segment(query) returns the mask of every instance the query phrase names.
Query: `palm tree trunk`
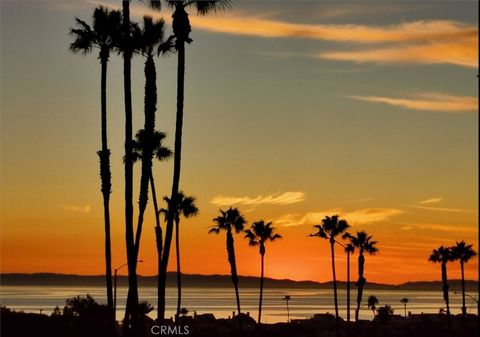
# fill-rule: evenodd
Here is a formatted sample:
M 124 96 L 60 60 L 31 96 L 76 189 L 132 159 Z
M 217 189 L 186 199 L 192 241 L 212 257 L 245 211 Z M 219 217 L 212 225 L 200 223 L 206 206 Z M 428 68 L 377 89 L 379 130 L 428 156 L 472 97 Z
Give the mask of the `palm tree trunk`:
M 238 285 L 238 278 L 236 264 L 236 260 L 234 246 L 234 241 L 233 236 L 231 230 L 228 230 L 226 236 L 226 243 L 228 260 L 230 265 L 231 271 L 231 279 L 234 286 L 235 293 L 236 297 L 236 301 L 238 313 L 239 315 L 241 312 L 240 299 Z
M 181 298 L 182 294 L 181 289 L 181 275 L 180 254 L 180 248 L 179 227 L 179 219 L 177 219 L 175 224 L 176 230 L 176 246 L 177 278 L 177 305 L 176 316 L 178 320 L 178 318 L 180 313 L 181 305 Z
M 264 258 L 265 252 L 261 253 L 261 268 L 260 287 L 259 305 L 258 318 L 258 322 L 260 325 L 261 321 L 262 305 L 263 296 L 264 278 Z
M 135 323 L 138 310 L 138 287 L 136 271 L 136 257 L 133 227 L 133 171 L 132 148 L 132 112 L 131 89 L 131 64 L 132 52 L 129 45 L 130 35 L 130 18 L 129 1 L 123 0 L 122 3 L 123 13 L 124 37 L 125 49 L 123 54 L 124 60 L 124 66 L 123 70 L 124 78 L 124 93 L 125 115 L 125 230 L 128 270 L 128 276 L 129 286 L 125 316 L 126 326 L 127 328 L 132 317 L 134 325 Z
M 406 303 L 404 303 L 404 315 L 406 319 L 407 317 L 407 312 Z
M 161 266 L 161 261 L 163 245 L 162 230 L 160 223 L 160 214 L 157 200 L 156 195 L 155 183 L 154 182 L 153 174 L 151 171 L 150 176 L 150 181 L 152 197 L 154 208 L 156 225 L 155 226 L 156 247 L 157 251 L 157 319 L 159 319 L 160 311 L 159 313 L 160 303 L 160 286 L 159 277 Z
M 148 203 L 148 189 L 152 168 L 153 146 L 152 142 L 155 128 L 155 114 L 157 102 L 156 72 L 154 60 L 152 55 L 148 55 L 145 64 L 144 72 L 145 76 L 145 86 L 144 109 L 145 118 L 144 127 L 145 136 L 146 140 L 142 154 L 142 162 L 139 197 L 139 210 L 135 243 L 136 260 L 138 260 L 138 255 L 145 211 Z
M 362 253 L 360 251 L 358 261 L 358 269 L 359 277 L 357 283 L 358 290 L 357 295 L 357 306 L 355 312 L 355 318 L 356 322 L 358 322 L 359 316 L 359 312 L 361 304 L 363 293 L 363 289 L 366 281 L 363 275 L 364 273 L 364 267 L 365 259 Z
M 286 303 L 287 307 L 287 323 L 291 322 L 290 321 L 289 314 L 289 303 L 287 299 Z
M 462 260 L 460 260 L 461 272 L 461 277 L 462 295 L 462 315 L 465 317 L 467 313 L 466 307 L 465 290 L 465 286 L 464 267 L 464 261 Z
M 177 53 L 178 57 L 177 80 L 177 102 L 176 125 L 174 147 L 174 163 L 172 189 L 170 201 L 174 203 L 177 198 L 179 186 L 181 165 L 181 150 L 182 138 L 183 116 L 184 84 L 185 62 L 185 42 L 182 40 L 177 40 Z M 160 319 L 164 320 L 165 314 L 165 294 L 167 270 L 171 244 L 173 233 L 174 212 L 169 212 L 167 222 L 164 247 L 162 257 L 160 279 L 161 286 L 160 301 Z
M 448 316 L 450 315 L 449 296 L 449 288 L 447 274 L 446 262 L 442 262 L 441 268 L 442 272 L 442 279 L 443 285 L 442 289 L 443 291 L 443 295 L 446 305 L 446 311 Z
M 338 301 L 337 287 L 336 274 L 335 266 L 334 251 L 334 247 L 335 241 L 331 241 L 330 243 L 331 247 L 331 251 L 332 271 L 333 278 L 334 298 L 335 311 L 336 323 L 336 336 L 338 337 L 339 335 L 339 326 L 340 322 L 339 322 Z
M 350 252 L 347 252 L 347 285 L 346 283 L 347 289 L 347 322 L 350 322 Z
M 105 241 L 106 282 L 107 294 L 107 306 L 111 316 L 111 322 L 113 327 L 115 320 L 113 302 L 112 274 L 111 259 L 111 248 L 110 225 L 110 214 L 109 205 L 111 189 L 110 153 L 107 141 L 107 113 L 106 92 L 108 55 L 104 55 L 106 56 L 101 58 L 101 135 L 102 149 L 98 153 L 100 161 L 101 192 L 103 197 L 104 219 Z

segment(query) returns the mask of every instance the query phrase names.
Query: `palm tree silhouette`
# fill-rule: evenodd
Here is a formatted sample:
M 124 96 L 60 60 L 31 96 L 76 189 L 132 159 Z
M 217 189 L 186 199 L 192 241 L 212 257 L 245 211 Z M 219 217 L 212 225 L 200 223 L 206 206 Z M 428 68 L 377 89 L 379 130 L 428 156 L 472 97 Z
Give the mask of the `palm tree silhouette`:
M 462 315 L 465 316 L 467 312 L 466 312 L 465 289 L 465 287 L 464 264 L 477 255 L 477 253 L 472 249 L 473 245 L 469 244 L 462 240 L 462 241 L 456 243 L 451 249 L 453 256 L 454 260 L 458 260 L 460 262 L 461 272 L 462 297 Z
M 374 318 L 375 318 L 376 314 L 375 313 L 377 308 L 376 307 L 379 303 L 378 299 L 376 296 L 372 295 L 368 297 L 367 302 L 367 307 L 371 310 L 372 310 Z
M 170 40 L 164 42 L 164 23 L 163 19 L 154 21 L 150 16 L 144 16 L 143 30 L 137 25 L 133 25 L 132 34 L 135 45 L 135 51 L 142 55 L 146 58 L 144 69 L 145 79 L 144 110 L 145 119 L 144 124 L 144 129 L 140 131 L 137 135 L 141 145 L 141 162 L 142 162 L 140 183 L 139 200 L 139 209 L 137 227 L 135 238 L 135 248 L 137 261 L 145 211 L 148 201 L 148 191 L 150 179 L 152 175 L 152 164 L 154 153 L 160 150 L 158 147 L 165 134 L 155 133 L 155 116 L 157 105 L 156 68 L 154 60 L 154 56 L 167 52 L 170 48 Z M 135 152 L 135 144 L 133 146 Z M 133 158 L 134 161 L 138 158 Z
M 153 174 L 150 174 L 150 187 L 152 195 L 155 217 L 155 231 L 157 255 L 157 267 L 160 271 L 161 258 L 163 245 L 162 230 L 160 222 L 160 210 L 156 195 L 156 189 Z M 170 149 L 162 145 L 162 144 L 166 136 L 163 132 L 154 131 L 153 139 L 150 139 L 153 150 L 153 155 L 157 160 L 162 161 L 169 159 L 171 157 L 172 153 Z M 133 143 L 133 150 L 132 158 L 134 163 L 140 161 L 143 156 L 143 151 L 145 147 L 145 143 L 147 142 L 144 129 L 137 131 L 136 138 Z M 159 292 L 159 285 L 157 276 L 157 292 Z M 157 316 L 159 306 L 157 302 Z
M 287 312 L 287 323 L 291 322 L 290 321 L 289 314 L 289 301 L 291 300 L 291 296 L 289 295 L 284 295 L 286 296 L 282 299 L 286 302 Z
M 347 221 L 339 218 L 337 214 L 332 216 L 327 216 L 322 220 L 322 224 L 313 226 L 319 231 L 309 236 L 314 236 L 329 240 L 330 244 L 331 252 L 332 269 L 333 281 L 334 295 L 334 299 L 336 322 L 336 328 L 337 336 L 339 336 L 339 318 L 338 305 L 337 284 L 335 267 L 334 246 L 336 242 L 336 237 L 344 233 L 349 227 Z
M 212 11 L 223 10 L 229 7 L 231 0 L 166 0 L 167 4 L 174 8 L 172 27 L 175 39 L 175 47 L 177 51 L 178 62 L 177 69 L 177 96 L 176 121 L 174 147 L 174 163 L 172 183 L 171 200 L 175 200 L 178 193 L 180 180 L 181 164 L 182 134 L 184 106 L 185 55 L 185 43 L 191 43 L 192 41 L 189 35 L 191 31 L 190 23 L 185 8 L 191 5 L 195 7 L 198 14 L 205 15 Z M 159 276 L 161 287 L 160 319 L 164 320 L 165 312 L 165 295 L 166 279 L 170 250 L 173 233 L 174 219 L 170 216 L 167 221 L 161 267 L 161 272 Z
M 274 241 L 283 237 L 279 234 L 275 233 L 275 227 L 272 227 L 272 222 L 265 223 L 263 219 L 253 223 L 250 229 L 245 230 L 245 238 L 249 240 L 249 246 L 259 246 L 259 252 L 261 256 L 261 266 L 260 287 L 259 306 L 258 319 L 258 323 L 261 323 L 262 302 L 263 298 L 264 276 L 264 267 L 265 245 L 266 241 Z
M 357 304 L 355 312 L 355 321 L 358 321 L 363 292 L 364 287 L 366 282 L 366 278 L 364 277 L 365 259 L 364 254 L 374 255 L 378 252 L 378 248 L 376 247 L 377 241 L 372 240 L 373 237 L 368 235 L 365 231 L 357 232 L 356 236 L 350 235 L 346 235 L 345 238 L 349 240 L 352 245 L 358 250 L 358 279 L 356 285 L 358 287 L 357 298 Z
M 135 48 L 135 44 L 132 38 L 132 27 L 130 17 L 130 0 L 122 0 L 122 8 L 123 20 L 121 30 L 121 37 L 119 46 L 119 50 L 123 56 L 124 94 L 125 118 L 125 141 L 124 145 L 125 151 L 124 157 L 125 177 L 125 234 L 128 268 L 128 282 L 129 286 L 125 313 L 124 324 L 126 328 L 130 328 L 130 320 L 135 325 L 140 317 L 138 313 L 138 281 L 136 272 L 137 262 L 133 223 L 133 131 L 132 122 L 133 118 L 132 109 L 131 84 L 131 61 Z M 160 9 L 160 0 L 145 1 L 154 9 Z
M 215 226 L 210 229 L 209 233 L 219 234 L 222 230 L 226 232 L 226 248 L 231 271 L 231 278 L 235 291 L 237 308 L 239 315 L 241 312 L 240 299 L 238 285 L 238 276 L 237 272 L 235 252 L 233 232 L 238 233 L 242 232 L 246 223 L 245 219 L 238 209 L 230 207 L 227 211 L 220 210 L 221 215 L 213 219 Z
M 180 314 L 181 308 L 181 275 L 180 252 L 180 234 L 179 230 L 180 218 L 182 216 L 188 218 L 198 215 L 198 209 L 195 204 L 195 197 L 189 196 L 185 196 L 183 192 L 180 191 L 177 195 L 177 199 L 173 202 L 165 195 L 164 200 L 167 204 L 167 208 L 159 211 L 164 214 L 166 219 L 173 213 L 173 216 L 175 220 L 176 254 L 177 262 L 177 302 L 176 317 L 178 318 Z
M 437 249 L 434 249 L 428 260 L 434 263 L 441 263 L 442 284 L 443 297 L 446 304 L 446 311 L 447 315 L 450 315 L 449 298 L 449 288 L 447 274 L 447 262 L 453 261 L 453 257 L 452 252 L 450 247 L 441 246 Z
M 109 205 L 111 189 L 110 153 L 107 140 L 107 106 L 106 97 L 107 75 L 107 66 L 110 53 L 117 43 L 119 38 L 118 33 L 121 23 L 121 12 L 110 9 L 100 6 L 93 11 L 93 29 L 84 21 L 77 18 L 75 20 L 78 28 L 70 28 L 70 34 L 74 37 L 74 41 L 70 45 L 70 50 L 74 53 L 80 53 L 84 55 L 91 52 L 94 47 L 99 49 L 99 58 L 101 66 L 101 150 L 97 152 L 100 159 L 101 190 L 103 198 L 105 236 L 106 287 L 107 289 L 107 306 L 111 314 L 112 324 L 114 320 L 112 282 L 111 251 L 110 222 L 110 214 Z
M 403 298 L 399 301 L 404 305 L 404 315 L 406 319 L 407 317 L 407 304 L 409 301 L 409 299 L 407 298 Z
M 350 243 L 348 243 L 348 244 L 344 246 L 345 253 L 347 254 L 347 285 L 346 283 L 347 289 L 347 322 L 350 322 L 350 306 L 351 308 L 350 299 L 351 286 L 350 277 L 350 255 L 354 253 L 355 251 L 355 247 Z

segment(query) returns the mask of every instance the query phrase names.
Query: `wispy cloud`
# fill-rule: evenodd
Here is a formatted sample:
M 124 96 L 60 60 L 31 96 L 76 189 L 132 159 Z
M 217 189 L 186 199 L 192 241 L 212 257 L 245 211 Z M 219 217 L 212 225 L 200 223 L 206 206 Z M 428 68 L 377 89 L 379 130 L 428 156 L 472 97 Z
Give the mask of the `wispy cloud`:
M 448 64 L 473 68 L 477 67 L 478 53 L 478 45 L 476 37 L 465 37 L 457 41 L 422 42 L 421 44 L 412 46 L 410 45 L 390 46 L 381 48 L 370 48 L 366 50 L 334 51 L 320 53 L 315 55 L 315 57 L 341 61 L 349 61 L 357 63 L 369 63 L 392 64 L 396 63 L 403 64 Z
M 367 224 L 375 223 L 385 221 L 390 218 L 405 212 L 403 210 L 391 208 L 367 208 L 351 211 L 343 211 L 340 209 L 333 209 L 315 212 L 309 212 L 303 215 L 295 214 L 286 214 L 274 220 L 275 224 L 286 227 L 305 225 L 313 225 L 321 223 L 321 221 L 326 215 L 330 216 L 336 214 L 345 219 L 352 225 Z
M 86 214 L 90 212 L 91 210 L 91 206 L 87 205 L 82 206 L 76 205 L 66 205 L 62 206 L 63 210 L 71 212 L 81 213 Z
M 473 210 L 468 210 L 455 208 L 437 207 L 424 206 L 416 205 L 406 205 L 413 208 L 415 208 L 425 210 L 442 212 L 461 213 L 475 213 L 475 211 Z
M 421 205 L 437 203 L 441 202 L 444 199 L 440 197 L 433 197 L 435 198 L 431 198 L 417 202 L 416 204 Z
M 452 225 L 434 224 L 415 224 L 409 223 L 404 225 L 399 229 L 403 231 L 420 230 L 429 230 L 447 232 L 456 232 L 473 233 L 477 233 L 477 228 L 473 226 Z
M 278 205 L 284 205 L 296 203 L 301 202 L 305 200 L 305 192 L 286 192 L 278 194 L 273 194 L 265 196 L 261 195 L 255 197 L 243 196 L 239 197 L 233 196 L 217 196 L 212 199 L 211 203 L 217 206 L 227 206 L 239 204 L 243 205 L 254 206 L 269 204 Z
M 349 96 L 350 98 L 366 102 L 379 103 L 416 110 L 430 111 L 447 112 L 477 112 L 478 100 L 476 97 L 466 96 L 456 96 L 440 93 L 420 93 L 411 98 L 398 98 L 375 96 Z

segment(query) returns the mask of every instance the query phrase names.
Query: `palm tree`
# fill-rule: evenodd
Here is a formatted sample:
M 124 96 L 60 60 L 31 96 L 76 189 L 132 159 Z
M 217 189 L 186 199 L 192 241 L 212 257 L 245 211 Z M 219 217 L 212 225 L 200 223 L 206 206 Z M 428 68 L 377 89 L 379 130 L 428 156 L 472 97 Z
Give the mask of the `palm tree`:
M 213 219 L 215 226 L 210 229 L 209 233 L 219 234 L 222 230 L 226 232 L 226 245 L 228 260 L 231 271 L 231 278 L 235 291 L 237 308 L 239 315 L 241 312 L 240 299 L 238 285 L 238 276 L 236 264 L 234 241 L 233 232 L 238 233 L 243 232 L 246 221 L 244 217 L 237 208 L 230 208 L 226 211 L 220 210 L 221 215 Z
M 192 41 L 189 35 L 191 31 L 190 23 L 185 8 L 191 5 L 195 7 L 198 14 L 205 15 L 212 11 L 223 10 L 229 7 L 231 2 L 230 0 L 164 0 L 174 9 L 172 26 L 175 39 L 175 47 L 177 51 L 178 62 L 177 69 L 177 96 L 176 121 L 174 147 L 174 163 L 171 195 L 170 199 L 175 200 L 178 193 L 180 181 L 182 140 L 182 134 L 184 107 L 184 91 L 185 69 L 185 43 L 191 43 Z M 167 270 L 169 258 L 171 243 L 173 235 L 174 219 L 170 216 L 167 221 L 162 259 L 161 272 L 159 276 L 162 290 L 160 308 L 160 319 L 164 320 L 165 312 L 165 294 Z
M 152 195 L 155 217 L 155 231 L 157 254 L 157 267 L 160 271 L 162 249 L 163 247 L 162 230 L 160 223 L 160 210 L 156 195 L 156 189 L 153 174 L 150 174 L 150 187 Z M 162 132 L 155 131 L 150 145 L 153 147 L 153 155 L 158 161 L 163 161 L 168 159 L 173 155 L 170 149 L 162 145 L 166 135 Z M 137 131 L 136 138 L 133 143 L 133 149 L 134 151 L 132 157 L 134 163 L 140 161 L 143 156 L 143 152 L 147 141 L 144 129 Z M 157 291 L 160 293 L 159 289 L 158 278 L 157 279 Z M 157 301 L 157 316 L 159 306 Z
M 345 253 L 347 254 L 347 285 L 346 283 L 347 289 L 347 322 L 350 322 L 350 289 L 351 291 L 350 282 L 350 255 L 354 253 L 355 249 L 355 247 L 350 243 L 344 246 Z
M 124 325 L 126 328 L 130 327 L 130 322 L 133 318 L 134 325 L 139 318 L 138 309 L 138 283 L 136 271 L 137 261 L 133 224 L 133 143 L 132 118 L 131 77 L 131 61 L 135 47 L 134 41 L 132 38 L 132 27 L 130 17 L 130 0 L 122 0 L 122 8 L 123 20 L 121 30 L 122 36 L 120 40 L 119 49 L 123 56 L 124 94 L 125 116 L 125 141 L 124 145 L 125 151 L 124 159 L 125 175 L 125 234 L 128 268 L 128 281 L 129 287 L 126 306 Z M 159 9 L 160 5 L 160 1 L 151 0 L 147 2 L 154 9 Z
M 113 49 L 118 41 L 118 33 L 121 22 L 121 12 L 110 9 L 100 6 L 94 9 L 93 18 L 93 29 L 84 21 L 76 18 L 76 23 L 79 28 L 70 28 L 70 34 L 74 37 L 74 41 L 70 45 L 70 50 L 74 53 L 80 53 L 84 55 L 92 51 L 93 48 L 99 48 L 99 58 L 101 66 L 101 150 L 97 152 L 100 159 L 101 190 L 103 199 L 105 237 L 106 286 L 107 290 L 107 306 L 111 313 L 112 323 L 114 320 L 112 282 L 111 251 L 110 224 L 110 214 L 109 205 L 111 189 L 110 152 L 107 141 L 107 108 L 106 97 L 107 75 L 107 66 L 111 50 Z
M 409 301 L 409 299 L 407 298 L 403 298 L 399 301 L 404 305 L 404 315 L 406 319 L 407 317 L 407 304 Z
M 339 336 L 339 318 L 338 305 L 337 284 L 335 267 L 334 246 L 336 242 L 336 238 L 337 236 L 345 233 L 349 226 L 346 220 L 340 219 L 337 214 L 332 216 L 327 216 L 322 220 L 322 224 L 313 226 L 319 231 L 309 236 L 314 236 L 329 240 L 330 244 L 332 267 L 333 282 L 334 294 L 334 300 L 336 320 L 336 328 L 337 336 Z
M 465 283 L 464 268 L 464 264 L 477 255 L 477 253 L 472 249 L 473 245 L 468 244 L 463 240 L 455 243 L 457 244 L 451 248 L 454 260 L 458 260 L 460 262 L 461 272 L 462 297 L 462 315 L 465 316 L 467 312 L 466 310 L 465 291 Z
M 372 295 L 368 297 L 367 302 L 367 307 L 371 310 L 372 310 L 374 318 L 375 318 L 375 314 L 377 307 L 376 307 L 379 303 L 378 299 L 376 296 Z
M 358 279 L 356 285 L 358 287 L 357 298 L 357 305 L 355 313 L 355 320 L 358 321 L 363 292 L 364 287 L 366 283 L 366 278 L 364 277 L 365 259 L 364 254 L 374 255 L 378 252 L 378 248 L 376 247 L 377 241 L 374 241 L 372 236 L 369 236 L 365 231 L 357 232 L 356 236 L 346 235 L 345 238 L 349 239 L 350 243 L 358 250 Z
M 287 323 L 291 322 L 290 321 L 289 314 L 289 301 L 291 300 L 291 296 L 289 295 L 284 295 L 286 296 L 282 299 L 286 302 L 287 312 Z
M 180 314 L 181 308 L 181 275 L 180 252 L 180 234 L 179 230 L 180 218 L 182 216 L 188 218 L 198 215 L 198 209 L 195 204 L 195 197 L 189 196 L 185 196 L 181 191 L 177 194 L 177 198 L 175 202 L 173 202 L 165 195 L 164 200 L 167 204 L 167 208 L 160 211 L 160 212 L 164 213 L 166 220 L 172 212 L 175 220 L 176 244 L 177 272 L 177 304 L 176 317 L 178 318 Z
M 262 302 L 263 298 L 264 276 L 264 267 L 265 245 L 266 241 L 274 241 L 283 237 L 280 234 L 274 233 L 276 228 L 272 226 L 272 222 L 265 223 L 263 219 L 253 223 L 250 229 L 245 230 L 245 238 L 249 240 L 249 246 L 259 246 L 259 250 L 261 257 L 261 266 L 260 287 L 259 306 L 258 319 L 258 323 L 261 323 Z
M 441 246 L 437 249 L 434 249 L 428 260 L 434 263 L 441 263 L 441 268 L 443 297 L 446 304 L 446 311 L 447 315 L 450 315 L 449 298 L 449 288 L 447 274 L 447 262 L 453 261 L 453 257 L 452 252 L 450 247 Z

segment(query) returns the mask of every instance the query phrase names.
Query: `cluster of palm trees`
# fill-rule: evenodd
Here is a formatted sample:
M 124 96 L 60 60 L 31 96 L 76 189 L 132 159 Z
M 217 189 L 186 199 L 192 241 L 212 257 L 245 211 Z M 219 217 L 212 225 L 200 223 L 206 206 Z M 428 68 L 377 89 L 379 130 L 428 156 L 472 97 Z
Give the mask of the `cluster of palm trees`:
M 163 20 L 155 20 L 150 17 L 144 17 L 142 28 L 130 19 L 130 0 L 122 0 L 122 11 L 114 10 L 101 6 L 94 9 L 92 26 L 77 17 L 75 27 L 69 30 L 74 39 L 70 46 L 72 52 L 84 55 L 91 52 L 94 48 L 98 49 L 101 68 L 101 149 L 98 153 L 100 161 L 101 190 L 103 198 L 105 237 L 105 255 L 107 295 L 107 304 L 111 313 L 112 327 L 114 323 L 113 303 L 109 204 L 111 191 L 110 153 L 107 140 L 107 67 L 111 51 L 123 55 L 125 123 L 124 169 L 125 187 L 125 236 L 129 284 L 126 310 L 124 322 L 126 327 L 134 326 L 139 320 L 138 284 L 136 271 L 144 216 L 148 201 L 148 193 L 150 188 L 154 205 L 156 225 L 155 229 L 159 271 L 158 284 L 158 319 L 163 321 L 165 314 L 165 293 L 167 269 L 174 230 L 178 234 L 179 215 L 189 216 L 198 212 L 191 209 L 180 211 L 186 198 L 179 191 L 180 184 L 185 68 L 185 44 L 193 42 L 190 37 L 191 27 L 186 9 L 193 6 L 201 16 L 215 10 L 226 10 L 231 4 L 231 0 L 155 0 L 143 1 L 155 10 L 160 10 L 163 3 L 173 9 L 172 35 L 165 39 L 165 25 Z M 167 204 L 166 210 L 159 209 L 155 192 L 155 185 L 152 173 L 153 158 L 164 160 L 172 156 L 171 151 L 162 146 L 165 134 L 155 130 L 155 115 L 157 108 L 156 70 L 154 57 L 164 54 L 169 52 L 176 52 L 178 58 L 177 69 L 177 90 L 176 121 L 173 158 L 174 166 L 170 198 L 164 198 Z M 145 57 L 144 128 L 138 131 L 133 140 L 132 121 L 133 117 L 131 79 L 131 61 L 135 54 Z M 133 184 L 133 163 L 141 160 L 141 169 L 138 216 L 136 230 L 134 229 Z M 163 211 L 165 218 L 165 236 L 160 223 L 160 215 Z
M 313 227 L 318 231 L 308 236 L 315 237 L 319 237 L 328 240 L 330 244 L 332 271 L 336 325 L 337 336 L 339 335 L 340 321 L 338 310 L 337 282 L 335 264 L 335 244 L 342 246 L 347 256 L 347 321 L 350 322 L 350 255 L 358 250 L 358 278 L 356 283 L 357 289 L 357 305 L 355 311 L 355 320 L 358 321 L 359 314 L 363 295 L 363 290 L 366 283 L 366 279 L 364 275 L 365 263 L 365 254 L 374 255 L 378 252 L 377 241 L 374 241 L 372 236 L 363 231 L 359 231 L 354 235 L 346 231 L 351 227 L 346 220 L 340 219 L 338 215 L 326 216 L 321 223 Z M 344 242 L 339 242 L 338 237 L 343 238 Z
M 227 256 L 231 272 L 231 279 L 235 290 L 237 309 L 239 314 L 241 314 L 240 298 L 238 284 L 238 276 L 236 264 L 234 241 L 233 234 L 244 233 L 244 236 L 250 246 L 258 246 L 261 259 L 260 286 L 258 317 L 257 323 L 261 322 L 262 307 L 264 283 L 264 273 L 265 269 L 264 259 L 266 251 L 266 242 L 274 241 L 283 237 L 279 234 L 274 232 L 277 230 L 272 226 L 272 222 L 265 222 L 264 220 L 254 221 L 249 229 L 244 229 L 247 222 L 245 218 L 237 208 L 229 208 L 227 211 L 220 210 L 220 215 L 213 219 L 215 225 L 209 231 L 209 233 L 219 234 L 222 230 L 226 232 L 226 242 Z
M 447 262 L 459 261 L 460 265 L 461 275 L 462 299 L 462 314 L 464 317 L 467 313 L 465 295 L 465 288 L 464 265 L 470 261 L 477 253 L 473 250 L 473 245 L 469 244 L 462 240 L 463 241 L 457 242 L 452 247 L 441 246 L 436 249 L 434 249 L 428 259 L 431 262 L 436 263 L 440 263 L 441 267 L 442 289 L 444 299 L 446 307 L 446 314 L 450 316 L 449 287 L 447 273 Z

